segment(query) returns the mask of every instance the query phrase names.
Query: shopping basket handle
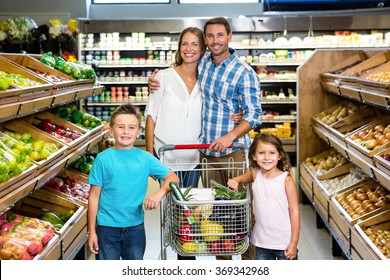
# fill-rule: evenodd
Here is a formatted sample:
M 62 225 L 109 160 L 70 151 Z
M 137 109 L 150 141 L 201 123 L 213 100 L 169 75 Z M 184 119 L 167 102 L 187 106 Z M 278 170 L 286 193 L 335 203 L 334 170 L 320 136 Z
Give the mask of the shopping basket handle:
M 194 149 L 208 149 L 210 146 L 210 144 L 179 144 L 173 145 L 175 144 L 171 144 L 169 145 L 165 145 L 159 148 L 159 154 L 160 154 L 166 151 L 175 150 Z M 243 150 L 247 150 L 248 148 L 245 144 L 239 143 L 234 143 L 227 148 L 238 148 Z

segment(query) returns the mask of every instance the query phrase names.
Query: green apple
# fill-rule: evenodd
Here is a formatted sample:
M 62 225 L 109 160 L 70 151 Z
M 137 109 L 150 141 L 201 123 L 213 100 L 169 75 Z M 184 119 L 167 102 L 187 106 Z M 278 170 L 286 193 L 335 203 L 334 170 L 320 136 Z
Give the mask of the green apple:
M 39 155 L 40 153 L 40 158 L 43 159 L 47 159 L 51 154 L 51 152 L 46 149 L 45 150 L 45 146 L 40 152 Z
M 41 151 L 45 143 L 42 141 L 41 140 L 33 142 L 33 150 L 38 152 Z
M 21 140 L 24 142 L 29 142 L 29 141 L 31 138 L 31 134 L 26 132 L 25 131 L 22 135 Z
M 32 160 L 39 161 L 40 159 L 40 154 L 36 151 L 34 151 L 30 153 L 30 157 Z

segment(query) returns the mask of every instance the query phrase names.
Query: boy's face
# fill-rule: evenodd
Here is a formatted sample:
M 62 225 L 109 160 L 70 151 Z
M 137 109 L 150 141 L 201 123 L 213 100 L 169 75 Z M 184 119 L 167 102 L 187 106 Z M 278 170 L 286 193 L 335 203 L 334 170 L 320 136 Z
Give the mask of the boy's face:
M 114 126 L 109 128 L 110 135 L 114 137 L 115 141 L 115 148 L 124 150 L 125 149 L 132 149 L 137 138 L 140 136 L 141 130 L 139 122 L 135 115 L 123 114 L 119 114 L 115 119 Z

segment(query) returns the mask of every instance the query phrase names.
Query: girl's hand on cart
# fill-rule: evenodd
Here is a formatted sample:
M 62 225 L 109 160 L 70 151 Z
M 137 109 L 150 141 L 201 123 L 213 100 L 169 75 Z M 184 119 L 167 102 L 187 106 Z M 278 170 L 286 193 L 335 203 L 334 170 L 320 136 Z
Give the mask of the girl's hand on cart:
M 239 191 L 238 190 L 239 183 L 234 179 L 229 179 L 227 183 L 228 187 L 235 191 Z

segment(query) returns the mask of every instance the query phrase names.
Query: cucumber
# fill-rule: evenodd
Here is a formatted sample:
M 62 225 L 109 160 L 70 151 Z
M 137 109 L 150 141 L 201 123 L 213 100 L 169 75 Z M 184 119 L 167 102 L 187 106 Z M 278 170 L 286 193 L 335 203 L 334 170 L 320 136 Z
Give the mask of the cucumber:
M 59 224 L 64 225 L 64 223 L 55 213 L 51 212 L 46 212 L 39 216 L 39 219 L 50 222 L 52 225 Z
M 69 210 L 63 213 L 58 213 L 57 215 L 64 223 L 74 214 L 74 210 L 70 209 Z

